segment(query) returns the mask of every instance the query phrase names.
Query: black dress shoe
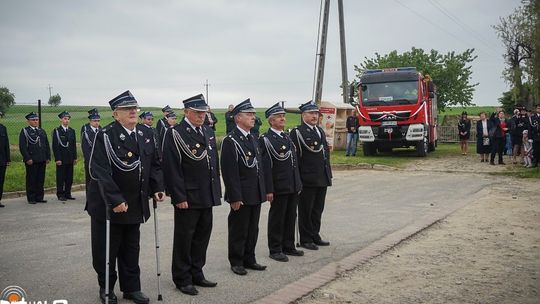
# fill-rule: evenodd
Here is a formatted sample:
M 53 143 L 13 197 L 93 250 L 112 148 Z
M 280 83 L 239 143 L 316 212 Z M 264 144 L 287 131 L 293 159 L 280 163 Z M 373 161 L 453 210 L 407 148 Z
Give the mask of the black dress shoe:
M 314 243 L 318 246 L 329 246 L 330 244 L 330 242 L 322 240 L 315 240 Z
M 75 200 L 77 199 L 71 196 L 66 196 L 65 198 L 68 200 Z
M 288 262 L 289 260 L 287 256 L 284 253 L 280 252 L 278 253 L 273 253 L 269 255 L 270 258 L 277 261 L 282 262 Z
M 36 201 L 28 201 L 28 204 L 36 204 Z
M 117 297 L 112 289 L 111 291 L 110 289 L 109 294 L 109 304 L 116 304 L 118 300 L 117 301 Z M 100 288 L 100 298 L 102 303 L 105 303 L 105 290 L 104 288 Z
M 37 203 L 47 203 L 47 200 L 42 200 L 44 199 L 40 200 L 36 200 Z
M 202 287 L 213 287 L 217 286 L 217 282 L 214 282 L 204 279 L 199 281 L 194 281 L 194 285 L 196 285 Z
M 264 266 L 257 263 L 253 263 L 253 264 L 246 265 L 243 267 L 250 269 L 260 271 L 264 271 L 267 267 L 268 266 Z
M 5 204 L 4 206 L 1 202 L 0 204 L 0 208 L 4 208 L 5 206 Z
M 63 197 L 58 197 L 58 200 L 61 201 L 67 201 L 67 198 Z
M 181 292 L 188 295 L 192 295 L 193 296 L 198 294 L 198 290 L 192 285 L 188 285 L 184 286 L 181 286 L 177 287 Z
M 318 250 L 318 246 L 313 243 L 302 243 L 301 246 L 302 247 L 309 250 Z
M 235 274 L 240 275 L 246 275 L 247 273 L 247 272 L 243 266 L 231 266 L 231 269 Z
M 145 304 L 149 303 L 149 299 L 145 294 L 140 291 L 137 291 L 133 292 L 124 292 L 123 294 L 123 298 L 132 300 L 134 303 L 139 304 Z
M 291 250 L 283 250 L 283 253 L 287 255 L 294 256 L 303 256 L 304 254 L 305 253 L 301 250 L 293 249 L 289 249 Z

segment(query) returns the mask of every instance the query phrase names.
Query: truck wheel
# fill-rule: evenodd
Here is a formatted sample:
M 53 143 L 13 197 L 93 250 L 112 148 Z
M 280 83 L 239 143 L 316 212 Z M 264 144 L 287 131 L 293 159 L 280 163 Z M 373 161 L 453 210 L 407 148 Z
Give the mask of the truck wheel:
M 436 143 L 435 142 L 433 143 L 429 143 L 428 146 L 428 152 L 432 152 L 435 151 L 436 147 Z
M 428 141 L 426 137 L 423 137 L 425 138 L 421 141 L 418 141 L 416 144 L 416 152 L 417 156 L 421 157 L 425 157 L 427 155 L 428 151 Z
M 374 143 L 370 143 L 366 142 L 364 143 L 363 144 L 363 155 L 366 156 L 372 156 L 375 154 L 376 148 Z

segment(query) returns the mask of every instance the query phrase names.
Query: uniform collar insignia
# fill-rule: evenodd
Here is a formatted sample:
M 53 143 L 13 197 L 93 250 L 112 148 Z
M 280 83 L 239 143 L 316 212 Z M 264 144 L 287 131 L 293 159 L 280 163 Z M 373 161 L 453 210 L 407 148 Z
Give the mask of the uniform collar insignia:
M 126 137 L 122 132 L 119 136 L 120 140 L 124 141 Z
M 139 136 L 143 136 L 143 132 L 141 130 L 137 130 L 139 131 L 137 132 Z

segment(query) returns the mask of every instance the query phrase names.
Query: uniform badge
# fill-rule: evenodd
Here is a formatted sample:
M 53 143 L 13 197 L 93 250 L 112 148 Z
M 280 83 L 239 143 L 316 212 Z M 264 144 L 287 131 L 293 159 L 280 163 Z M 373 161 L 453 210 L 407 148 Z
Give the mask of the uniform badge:
M 124 141 L 126 137 L 125 136 L 122 132 L 119 136 L 120 140 Z
M 143 132 L 140 130 L 138 130 L 138 134 L 139 136 L 143 136 Z
M 284 145 L 280 148 L 283 150 L 287 149 L 286 148 L 286 146 Z
M 133 155 L 133 153 L 131 151 L 127 153 L 128 158 L 129 157 L 132 157 Z
M 200 144 L 198 142 L 195 146 L 196 148 L 200 148 Z

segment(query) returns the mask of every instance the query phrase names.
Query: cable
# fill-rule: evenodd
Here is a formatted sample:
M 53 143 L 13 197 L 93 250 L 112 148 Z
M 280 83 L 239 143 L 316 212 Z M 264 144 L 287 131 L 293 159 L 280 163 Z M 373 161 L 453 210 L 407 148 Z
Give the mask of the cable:
M 445 15 L 456 24 L 466 31 L 471 35 L 477 40 L 482 43 L 486 46 L 491 49 L 497 47 L 493 45 L 489 42 L 490 41 L 484 39 L 484 37 L 458 18 L 458 17 L 453 14 L 440 3 L 436 0 L 428 0 L 432 6 L 433 6 L 438 10 Z

